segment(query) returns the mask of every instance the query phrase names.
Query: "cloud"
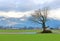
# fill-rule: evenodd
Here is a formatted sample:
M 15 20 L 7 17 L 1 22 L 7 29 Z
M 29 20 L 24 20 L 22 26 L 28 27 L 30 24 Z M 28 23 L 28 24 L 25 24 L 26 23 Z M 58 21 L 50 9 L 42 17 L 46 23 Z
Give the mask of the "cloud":
M 26 0 L 24 1 L 20 2 L 22 3 L 18 2 L 16 4 L 16 10 L 19 11 L 28 11 L 37 9 L 42 8 L 46 5 L 54 1 L 55 0 Z M 19 8 L 21 9 L 18 9 Z
M 3 16 L 7 18 L 11 17 L 16 18 L 20 18 L 25 16 L 28 17 L 30 16 L 31 12 L 33 12 L 33 11 L 21 12 L 10 11 L 8 12 L 1 12 L 0 10 L 0 16 Z
M 34 11 L 33 9 L 32 11 L 20 12 L 11 11 L 7 12 L 1 12 L 0 10 L 0 16 L 3 16 L 7 18 L 13 17 L 11 18 L 23 18 L 20 20 L 24 20 L 22 21 L 27 20 L 25 19 L 31 16 L 31 15 Z M 48 16 L 49 17 L 55 19 L 59 19 L 60 21 L 60 8 L 55 8 L 57 9 L 53 9 L 49 11 Z M 4 19 L 3 18 L 3 20 L 4 20 Z
M 22 17 L 24 15 L 20 12 L 15 12 L 12 11 L 8 12 L 0 12 L 1 13 L 0 16 L 9 17 L 14 17 L 19 18 L 17 17 Z
M 55 19 L 60 20 L 60 8 L 58 8 L 56 9 L 50 10 L 48 16 L 49 17 Z
M 33 10 L 38 9 L 41 7 L 41 8 L 45 6 L 48 6 L 52 8 L 56 8 L 52 10 L 49 12 L 52 14 L 49 14 L 50 16 L 56 18 L 54 17 L 59 18 L 60 18 L 59 15 L 60 11 L 59 13 L 60 9 L 60 0 L 23 0 L 25 1 L 21 0 L 0 0 L 0 16 L 11 17 L 17 18 L 24 17 L 24 15 L 27 17 L 29 17 L 31 12 L 33 12 Z M 23 12 L 24 11 L 26 12 Z M 58 13 L 58 14 L 57 15 L 57 13 Z M 22 18 L 22 20 L 23 20 L 23 19 Z
M 33 0 L 34 3 L 37 4 L 43 4 L 47 2 L 48 3 L 55 1 L 53 0 Z M 31 0 L 31 1 L 32 1 L 32 0 Z
M 52 0 L 51 2 L 47 4 L 47 1 L 44 5 L 43 3 L 43 6 L 47 6 L 51 8 L 49 9 L 55 9 L 60 8 L 60 0 Z
M 21 11 L 19 12 L 24 11 L 28 11 L 40 8 L 40 7 L 44 7 L 46 4 L 53 2 L 55 0 L 23 0 L 25 1 L 21 0 L 0 0 L 0 11 Z M 44 5 L 44 4 L 45 4 L 45 5 Z

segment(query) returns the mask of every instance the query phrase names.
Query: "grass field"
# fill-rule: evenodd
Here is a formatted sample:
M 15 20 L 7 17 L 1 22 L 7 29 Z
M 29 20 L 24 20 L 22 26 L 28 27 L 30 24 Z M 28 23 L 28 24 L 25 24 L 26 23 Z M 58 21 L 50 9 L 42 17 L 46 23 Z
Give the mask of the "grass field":
M 51 34 L 0 34 L 0 41 L 60 41 L 60 34 L 57 34 L 58 32 L 60 32 L 60 30 L 55 30 L 53 32 L 55 32 L 56 34 L 52 33 Z M 0 33 L 3 32 L 3 33 L 6 33 L 7 32 L 11 33 L 12 32 L 13 33 L 13 32 L 19 32 L 20 33 L 20 32 L 40 32 L 41 30 L 0 30 Z M 57 33 L 56 33 L 57 32 Z
M 0 41 L 60 41 L 60 34 L 0 34 Z
M 4 30 L 5 29 L 0 29 L 0 33 L 3 32 L 1 33 L 9 32 L 13 32 L 11 33 L 16 32 L 40 32 L 43 31 L 38 29 L 36 30 L 14 30 L 10 29 Z M 53 33 L 60 33 L 60 30 L 52 30 Z
M 6 29 L 8 30 L 0 29 L 0 32 L 40 32 L 42 30 L 14 30 L 8 29 L 10 30 Z

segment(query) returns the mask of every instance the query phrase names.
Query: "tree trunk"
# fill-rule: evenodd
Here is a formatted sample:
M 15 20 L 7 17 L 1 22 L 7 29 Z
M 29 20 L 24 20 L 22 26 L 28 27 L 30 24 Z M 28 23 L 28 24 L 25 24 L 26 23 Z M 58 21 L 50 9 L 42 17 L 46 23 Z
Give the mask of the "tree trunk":
M 43 31 L 46 31 L 46 28 L 45 23 L 44 21 L 42 25 Z

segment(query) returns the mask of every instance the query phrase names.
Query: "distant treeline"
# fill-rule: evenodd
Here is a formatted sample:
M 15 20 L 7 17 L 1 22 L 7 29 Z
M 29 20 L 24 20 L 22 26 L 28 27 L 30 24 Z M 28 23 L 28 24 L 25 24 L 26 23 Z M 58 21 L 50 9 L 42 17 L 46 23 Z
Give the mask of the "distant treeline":
M 0 29 L 17 29 L 21 30 L 32 29 L 43 29 L 40 27 L 25 27 L 27 26 L 21 27 L 11 27 L 13 26 L 9 27 L 10 26 L 6 27 L 0 26 Z M 50 30 L 55 29 L 60 29 L 59 27 L 49 27 L 49 29 L 52 29 Z

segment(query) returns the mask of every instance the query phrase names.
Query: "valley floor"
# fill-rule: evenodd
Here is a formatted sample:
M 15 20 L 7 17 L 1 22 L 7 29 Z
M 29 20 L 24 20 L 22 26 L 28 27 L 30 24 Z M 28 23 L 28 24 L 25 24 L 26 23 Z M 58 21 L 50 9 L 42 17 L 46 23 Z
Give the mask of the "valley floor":
M 60 41 L 60 34 L 0 34 L 0 41 Z
M 40 32 L 42 30 L 0 30 L 0 41 L 60 41 L 60 30 L 51 30 L 54 32 L 50 34 L 51 33 L 47 34 L 36 34 L 36 32 Z

